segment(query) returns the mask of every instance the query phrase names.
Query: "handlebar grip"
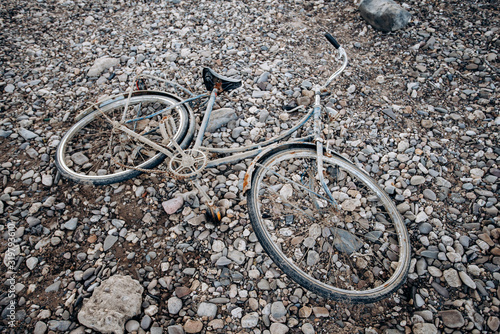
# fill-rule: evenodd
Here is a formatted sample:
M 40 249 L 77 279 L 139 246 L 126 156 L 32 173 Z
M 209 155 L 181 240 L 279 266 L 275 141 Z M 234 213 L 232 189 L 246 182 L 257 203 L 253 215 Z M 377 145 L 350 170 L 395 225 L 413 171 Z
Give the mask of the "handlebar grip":
M 326 33 L 325 36 L 330 43 L 337 49 L 341 48 L 340 47 L 340 45 L 334 37 L 328 33 Z

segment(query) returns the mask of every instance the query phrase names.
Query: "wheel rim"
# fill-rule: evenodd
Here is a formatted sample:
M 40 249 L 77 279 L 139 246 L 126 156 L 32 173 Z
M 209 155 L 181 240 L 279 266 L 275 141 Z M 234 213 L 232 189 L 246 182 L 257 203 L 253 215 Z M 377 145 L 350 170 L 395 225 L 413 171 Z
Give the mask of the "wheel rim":
M 356 203 L 352 197 L 346 199 L 340 188 L 336 189 L 330 176 L 329 187 L 340 203 L 343 210 L 334 214 L 325 206 L 322 210 L 321 205 L 328 203 L 326 194 L 317 186 L 317 196 L 278 176 L 261 166 L 256 172 L 252 189 L 253 196 L 252 204 L 257 211 L 255 228 L 259 230 L 263 246 L 279 267 L 300 283 L 312 284 L 311 288 L 323 296 L 336 299 L 343 297 L 350 298 L 355 302 L 378 294 L 380 298 L 398 287 L 407 273 L 409 258 L 408 237 L 403 223 L 392 201 L 376 184 L 370 184 L 371 178 L 364 174 L 360 174 L 360 180 L 369 184 L 361 189 L 366 195 L 355 194 L 361 202 L 371 196 L 364 206 L 374 208 L 373 199 L 378 198 L 396 229 L 393 233 L 388 228 L 380 235 L 370 221 L 363 221 L 364 235 L 352 233 L 358 222 L 348 218 L 360 213 L 363 203 Z M 309 149 L 278 153 L 262 164 L 274 168 L 274 172 L 290 175 L 290 170 L 301 166 L 300 159 L 314 161 L 315 152 Z M 334 163 L 338 168 L 337 172 L 344 173 L 352 164 L 340 158 L 325 158 L 325 170 Z M 390 248 L 382 249 L 383 254 L 390 254 L 390 263 L 381 259 L 379 268 L 376 268 L 377 259 L 370 259 L 369 251 L 380 251 L 387 241 Z M 294 181 L 304 183 L 309 187 L 308 183 L 319 184 L 309 175 L 301 175 L 301 179 Z M 354 195 L 355 184 L 348 173 L 343 176 L 345 185 L 351 182 L 350 194 Z M 316 197 L 316 215 L 304 210 L 304 208 L 313 206 L 313 201 L 307 198 Z M 399 248 L 395 249 L 390 242 L 391 238 L 397 241 Z M 290 166 L 280 166 L 290 159 L 295 162 Z M 372 239 L 367 250 L 366 244 L 367 235 Z M 321 243 L 318 239 L 326 239 L 329 245 L 325 246 L 326 242 Z M 313 240 L 322 247 L 311 246 Z M 323 261 L 326 256 L 331 256 L 330 261 Z M 371 273 L 362 267 L 370 266 Z M 328 263 L 331 267 L 325 267 L 322 263 Z M 375 276 L 372 283 L 369 276 Z M 306 174 L 314 174 L 314 169 Z M 381 247 L 376 247 L 377 243 L 381 243 Z M 378 217 L 373 212 L 371 217 Z M 285 258 L 279 259 L 281 253 Z M 302 199 L 298 196 L 302 191 Z M 377 224 L 378 230 L 383 228 Z M 262 184 L 269 183 L 267 187 Z M 295 232 L 301 228 L 300 233 Z M 332 265 L 338 269 L 333 270 Z
M 95 111 L 84 118 L 73 126 L 62 139 L 56 154 L 56 160 L 64 176 L 80 182 L 98 183 L 100 181 L 115 178 L 125 177 L 142 169 L 152 168 L 166 157 L 161 153 L 155 152 L 144 144 L 139 144 L 128 136 L 111 129 L 109 122 L 105 119 L 99 111 Z M 159 95 L 140 95 L 131 97 L 129 104 L 129 113 L 134 113 L 132 117 L 143 116 L 179 102 L 175 98 Z M 181 141 L 186 132 L 188 120 L 188 112 L 183 108 L 177 107 L 171 111 L 177 122 L 178 126 L 175 132 L 174 140 Z M 108 116 L 113 116 L 118 118 L 127 102 L 126 98 L 101 107 L 101 111 Z M 146 127 L 152 127 L 161 116 L 159 115 L 152 119 L 126 125 L 137 132 L 147 131 Z M 158 130 L 147 135 L 152 141 L 162 141 Z M 85 166 L 85 163 L 91 163 L 93 166 Z M 138 169 L 131 169 L 130 166 Z

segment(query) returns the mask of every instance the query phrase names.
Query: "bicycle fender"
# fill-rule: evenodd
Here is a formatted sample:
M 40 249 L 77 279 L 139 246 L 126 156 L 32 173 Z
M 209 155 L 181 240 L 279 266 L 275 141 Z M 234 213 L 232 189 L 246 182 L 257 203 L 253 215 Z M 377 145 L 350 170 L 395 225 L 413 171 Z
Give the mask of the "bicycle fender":
M 245 194 L 247 190 L 251 188 L 252 180 L 253 173 L 257 165 L 262 161 L 273 154 L 287 148 L 308 148 L 315 149 L 317 144 L 305 142 L 289 142 L 287 143 L 277 143 L 270 146 L 264 150 L 254 158 L 245 174 L 243 184 L 243 194 Z M 351 163 L 351 161 L 337 152 L 333 151 L 328 152 L 324 150 L 324 156 L 330 156 L 334 155 L 338 157 Z

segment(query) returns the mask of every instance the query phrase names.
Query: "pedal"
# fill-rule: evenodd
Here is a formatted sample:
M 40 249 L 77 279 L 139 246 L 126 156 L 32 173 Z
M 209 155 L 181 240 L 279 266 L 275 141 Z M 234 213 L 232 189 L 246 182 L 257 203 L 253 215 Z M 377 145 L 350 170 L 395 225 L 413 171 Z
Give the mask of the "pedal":
M 219 208 L 214 205 L 208 205 L 206 214 L 209 221 L 217 225 L 221 223 L 222 218 L 222 214 Z

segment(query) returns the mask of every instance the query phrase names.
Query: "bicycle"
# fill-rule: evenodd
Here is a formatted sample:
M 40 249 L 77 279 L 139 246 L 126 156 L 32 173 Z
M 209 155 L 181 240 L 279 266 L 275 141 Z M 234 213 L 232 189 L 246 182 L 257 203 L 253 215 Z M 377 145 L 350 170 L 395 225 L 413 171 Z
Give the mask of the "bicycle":
M 61 140 L 56 153 L 56 164 L 62 176 L 77 182 L 98 185 L 117 183 L 151 170 L 167 159 L 168 168 L 166 172 L 175 179 L 189 179 L 206 200 L 208 218 L 219 221 L 222 215 L 198 181 L 198 177 L 206 168 L 252 158 L 243 182 L 251 224 L 263 248 L 278 267 L 293 280 L 305 288 L 328 299 L 347 301 L 353 303 L 368 303 L 381 300 L 399 288 L 405 280 L 410 265 L 410 247 L 408 233 L 402 218 L 391 199 L 369 175 L 347 159 L 330 148 L 329 141 L 322 137 L 324 108 L 321 103 L 322 95 L 333 80 L 345 70 L 348 62 L 346 52 L 330 34 L 324 34 L 329 42 L 336 48 L 341 65 L 327 80 L 325 85 L 314 85 L 314 105 L 294 126 L 273 138 L 242 147 L 222 148 L 203 146 L 203 140 L 217 95 L 239 88 L 242 84 L 240 80 L 220 75 L 208 68 L 203 69 L 203 79 L 207 92 L 197 95 L 176 83 L 147 75 L 140 76 L 136 81 L 136 89 L 95 104 L 83 112 Z M 184 99 L 167 92 L 145 90 L 144 83 L 153 79 L 158 80 L 189 97 Z M 293 134 L 310 119 L 314 120 L 312 136 L 281 141 Z M 193 144 L 195 125 L 193 108 L 205 106 L 205 113 Z M 213 154 L 224 156 L 216 159 L 208 159 Z

